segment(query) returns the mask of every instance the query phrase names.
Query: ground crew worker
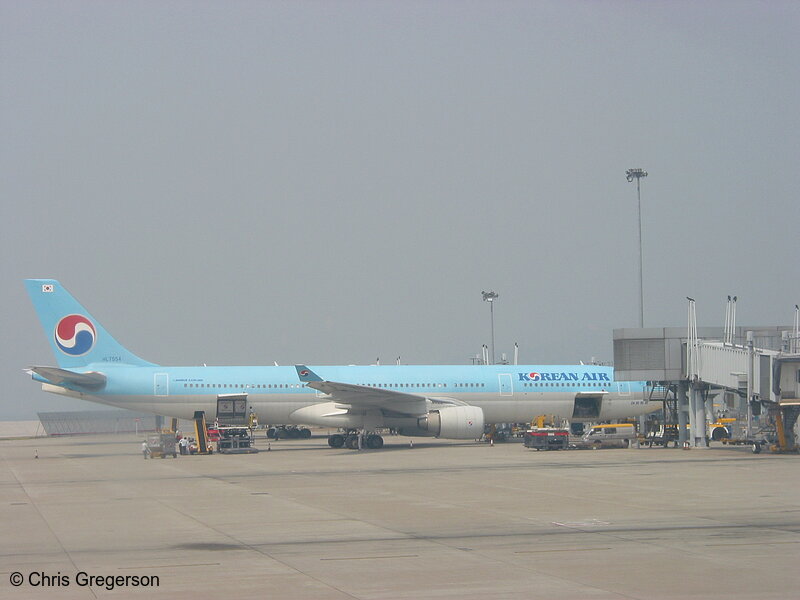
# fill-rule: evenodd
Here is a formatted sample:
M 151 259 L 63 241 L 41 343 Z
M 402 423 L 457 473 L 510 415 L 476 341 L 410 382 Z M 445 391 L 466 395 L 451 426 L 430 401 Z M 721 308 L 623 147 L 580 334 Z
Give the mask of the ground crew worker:
M 144 459 L 147 459 L 150 452 L 148 445 L 146 441 L 145 440 L 142 444 L 142 451 Z

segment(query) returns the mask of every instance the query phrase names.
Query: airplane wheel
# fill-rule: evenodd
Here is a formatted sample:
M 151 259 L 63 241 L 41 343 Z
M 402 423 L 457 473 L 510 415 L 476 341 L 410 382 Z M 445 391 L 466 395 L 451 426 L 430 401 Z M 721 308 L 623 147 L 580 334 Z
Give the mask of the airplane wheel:
M 752 448 L 752 453 L 757 454 L 759 454 L 761 451 L 761 446 L 760 444 L 756 442 L 757 443 L 753 443 Z
M 311 435 L 311 430 L 307 428 L 303 428 L 299 430 L 299 437 L 302 439 L 310 439 L 312 434 Z
M 333 434 L 328 437 L 328 443 L 330 447 L 335 448 L 342 448 L 345 443 L 345 437 L 340 434 Z
M 267 438 L 272 439 L 277 439 L 277 429 L 274 427 L 269 427 L 266 434 Z
M 368 448 L 373 449 L 379 449 L 383 447 L 384 441 L 382 437 L 378 435 L 374 434 L 367 437 L 366 444 Z
M 356 435 L 346 437 L 345 444 L 348 449 L 357 450 L 358 448 L 358 436 Z

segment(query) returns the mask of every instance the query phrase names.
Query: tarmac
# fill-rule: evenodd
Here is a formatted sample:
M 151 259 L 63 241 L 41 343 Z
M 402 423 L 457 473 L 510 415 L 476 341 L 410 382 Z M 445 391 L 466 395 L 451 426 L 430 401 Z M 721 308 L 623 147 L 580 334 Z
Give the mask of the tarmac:
M 752 454 L 747 447 L 621 449 L 536 452 L 517 443 L 495 444 L 424 439 L 388 437 L 383 451 L 329 449 L 323 436 L 305 440 L 258 441 L 261 452 L 253 455 L 215 455 L 142 460 L 140 436 L 114 435 L 0 441 L 0 597 L 5 598 L 247 598 L 337 600 L 537 598 L 578 599 L 788 599 L 800 591 L 800 455 Z

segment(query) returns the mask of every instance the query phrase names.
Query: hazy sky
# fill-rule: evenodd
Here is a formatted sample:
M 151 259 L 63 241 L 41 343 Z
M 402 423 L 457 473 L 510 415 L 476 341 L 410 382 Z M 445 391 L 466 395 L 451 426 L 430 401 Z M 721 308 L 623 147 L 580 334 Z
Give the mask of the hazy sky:
M 2 214 L 0 220 L 2 338 L 0 419 L 33 418 L 35 411 L 80 408 L 80 403 L 43 393 L 21 370 L 31 364 L 56 364 L 21 283 L 27 277 L 58 278 L 118 340 L 143 357 L 162 364 L 364 364 L 374 362 L 467 363 L 490 338 L 489 311 L 480 291 L 496 290 L 495 324 L 497 356 L 519 342 L 522 363 L 563 363 L 612 358 L 612 329 L 638 325 L 636 187 L 625 180 L 625 169 L 638 166 L 650 172 L 642 185 L 646 326 L 685 326 L 687 294 L 696 298 L 700 326 L 723 326 L 726 295 L 738 294 L 738 324 L 790 325 L 800 294 L 798 175 L 800 153 L 800 5 L 796 2 L 498 2 L 64 2 L 10 1 L 0 2 Z

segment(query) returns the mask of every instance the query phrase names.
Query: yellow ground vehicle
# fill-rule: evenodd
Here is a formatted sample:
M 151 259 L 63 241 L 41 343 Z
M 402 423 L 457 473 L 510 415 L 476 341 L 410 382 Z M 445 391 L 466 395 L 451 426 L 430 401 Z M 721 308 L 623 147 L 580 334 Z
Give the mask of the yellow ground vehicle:
M 175 432 L 155 432 L 148 435 L 147 442 L 149 453 L 151 458 L 164 458 L 169 455 L 176 459 L 177 455 Z
M 732 424 L 737 420 L 734 418 L 719 418 L 714 422 L 708 424 L 708 436 L 710 440 L 717 441 L 731 437 L 732 429 Z

